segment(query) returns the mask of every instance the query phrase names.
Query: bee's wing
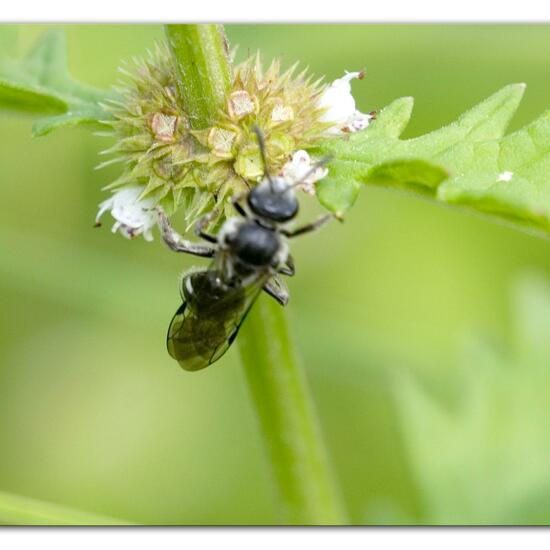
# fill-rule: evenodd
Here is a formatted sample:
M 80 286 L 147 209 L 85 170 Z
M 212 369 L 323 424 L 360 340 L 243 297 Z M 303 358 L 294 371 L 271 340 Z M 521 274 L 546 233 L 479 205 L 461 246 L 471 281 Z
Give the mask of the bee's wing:
M 189 282 L 184 279 L 184 284 L 191 282 L 193 299 L 184 301 L 172 319 L 167 336 L 167 345 L 169 353 L 186 370 L 193 371 L 205 368 L 221 357 L 227 350 L 235 338 L 242 322 L 261 290 L 268 276 L 260 274 L 245 285 L 233 288 L 223 289 L 212 284 L 211 271 L 207 270 L 189 274 L 186 278 L 193 277 Z

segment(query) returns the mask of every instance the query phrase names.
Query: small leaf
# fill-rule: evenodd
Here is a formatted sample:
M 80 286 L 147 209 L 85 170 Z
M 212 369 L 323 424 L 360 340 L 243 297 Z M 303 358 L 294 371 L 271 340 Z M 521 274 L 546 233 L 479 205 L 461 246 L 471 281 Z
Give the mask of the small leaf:
M 450 392 L 441 386 L 441 380 L 426 371 L 416 377 L 409 372 L 396 372 L 393 381 L 394 399 L 409 463 L 422 495 L 423 521 L 428 524 L 547 524 L 550 516 L 550 471 L 547 466 L 550 447 L 548 392 L 550 373 L 548 368 L 550 319 L 550 283 L 543 274 L 527 273 L 518 280 L 513 292 L 512 329 L 503 344 L 496 346 L 478 336 L 466 342 L 458 361 L 453 362 L 445 376 L 449 383 Z
M 55 129 L 62 127 L 75 126 L 89 126 L 94 127 L 103 125 L 97 118 L 97 110 L 83 107 L 60 115 L 40 118 L 33 123 L 32 130 L 33 137 L 37 137 L 46 135 Z
M 331 154 L 334 159 L 329 166 L 329 176 L 319 183 L 318 194 L 320 202 L 329 209 L 341 216 L 354 202 L 362 184 L 378 185 L 410 191 L 429 196 L 438 201 L 464 206 L 510 221 L 522 227 L 550 233 L 550 111 L 515 133 L 503 137 L 509 123 L 519 105 L 525 89 L 525 84 L 513 84 L 503 88 L 447 126 L 420 137 L 404 140 L 399 138 L 410 118 L 413 102 L 411 98 L 398 99 L 381 111 L 377 119 L 366 129 L 343 139 L 325 141 L 315 152 L 320 155 Z
M 9 110 L 34 114 L 55 115 L 37 120 L 33 128 L 33 135 L 45 135 L 55 128 L 85 124 L 101 127 L 108 116 L 100 106 L 100 102 L 108 98 L 108 93 L 77 82 L 69 75 L 66 64 L 65 37 L 62 31 L 55 30 L 44 33 L 26 56 L 20 60 L 15 60 L 7 55 L 7 47 L 14 42 L 15 37 L 11 27 L 1 27 L 0 32 L 0 44 L 2 51 L 0 58 L 0 108 Z

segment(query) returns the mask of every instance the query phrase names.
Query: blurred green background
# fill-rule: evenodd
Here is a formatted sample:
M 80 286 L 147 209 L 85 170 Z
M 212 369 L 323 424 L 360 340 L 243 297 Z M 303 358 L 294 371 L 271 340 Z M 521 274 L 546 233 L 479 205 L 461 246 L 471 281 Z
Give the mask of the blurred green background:
M 293 300 L 287 311 L 307 373 L 335 469 L 353 523 L 550 523 L 550 243 L 473 216 L 400 194 L 366 187 L 345 222 L 293 243 L 299 274 L 289 282 Z M 277 524 L 277 505 L 236 348 L 209 370 L 193 374 L 183 372 L 165 351 L 165 330 L 179 302 L 177 278 L 194 261 L 141 238 L 131 242 L 110 233 L 107 220 L 102 229 L 92 229 L 98 203 L 107 196 L 100 188 L 116 177 L 117 167 L 95 172 L 99 151 L 110 142 L 81 130 L 63 130 L 47 138 L 31 139 L 31 119 L 0 113 L 0 304 L 0 489 L 108 516 L 149 524 Z M 550 26 L 350 25 L 231 25 L 226 27 L 231 44 L 239 44 L 239 58 L 259 48 L 267 59 L 281 55 L 287 65 L 298 59 L 316 74 L 335 79 L 345 71 L 367 67 L 367 78 L 353 85 L 359 108 L 364 111 L 380 108 L 399 96 L 412 95 L 417 102 L 407 137 L 441 126 L 507 83 L 527 82 L 527 94 L 512 126 L 516 129 L 550 106 Z M 105 88 L 115 82 L 120 59 L 138 55 L 164 35 L 161 26 L 67 25 L 69 68 L 77 79 Z M 46 27 L 29 24 L 20 28 L 20 52 L 25 51 Z M 302 218 L 315 215 L 315 205 L 307 204 Z

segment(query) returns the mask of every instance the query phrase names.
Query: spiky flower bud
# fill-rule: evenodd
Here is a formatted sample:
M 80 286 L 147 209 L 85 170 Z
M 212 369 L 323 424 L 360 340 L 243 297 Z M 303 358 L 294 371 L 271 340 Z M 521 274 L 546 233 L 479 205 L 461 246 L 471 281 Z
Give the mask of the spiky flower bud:
M 279 61 L 275 61 L 263 71 L 259 56 L 252 57 L 234 68 L 231 85 L 224 107 L 210 127 L 202 130 L 193 130 L 183 104 L 178 97 L 176 70 L 167 46 L 161 42 L 147 57 L 121 69 L 126 79 L 117 89 L 120 99 L 104 106 L 112 115 L 112 133 L 117 140 L 116 145 L 103 153 L 116 156 L 99 166 L 119 162 L 123 163 L 123 173 L 107 188 L 114 189 L 132 189 L 133 201 L 146 201 L 147 209 L 159 205 L 170 215 L 177 211 L 182 211 L 187 230 L 204 214 L 212 212 L 211 224 L 216 226 L 233 213 L 229 200 L 232 196 L 246 191 L 262 179 L 266 171 L 299 181 L 303 177 L 301 188 L 314 194 L 314 183 L 326 175 L 326 169 L 312 170 L 313 164 L 306 151 L 328 136 L 361 129 L 368 124 L 369 116 L 356 111 L 348 82 L 360 73 L 351 73 L 327 87 L 307 74 L 307 69 L 297 74 L 297 65 L 282 73 Z M 113 200 L 102 203 L 100 212 L 110 209 L 125 236 L 130 237 L 142 233 L 148 237 L 150 227 L 130 230 L 131 225 L 120 219 L 120 199 L 115 193 Z M 260 128 L 264 135 L 267 166 L 263 164 L 255 127 Z

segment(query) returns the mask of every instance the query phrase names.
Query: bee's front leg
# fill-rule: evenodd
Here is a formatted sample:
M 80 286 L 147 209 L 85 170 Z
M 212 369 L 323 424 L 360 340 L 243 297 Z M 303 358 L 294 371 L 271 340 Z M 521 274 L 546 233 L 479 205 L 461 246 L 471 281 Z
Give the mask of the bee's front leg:
M 203 257 L 213 257 L 217 249 L 206 246 L 196 244 L 183 238 L 171 225 L 166 213 L 160 208 L 156 208 L 157 213 L 162 236 L 163 240 L 170 249 L 176 252 L 182 252 Z
M 290 238 L 307 233 L 312 232 L 317 230 L 330 221 L 335 216 L 328 214 L 311 223 L 291 231 L 281 230 L 281 233 L 287 237 Z
M 204 228 L 213 220 L 216 214 L 215 210 L 204 216 L 196 223 L 195 228 L 195 234 L 199 237 L 205 240 L 210 243 L 217 244 L 217 237 L 206 232 Z
M 241 193 L 231 198 L 231 203 L 232 205 L 239 214 L 243 217 L 247 218 L 248 216 L 246 212 L 241 205 L 240 202 L 248 193 L 248 190 L 247 192 Z

